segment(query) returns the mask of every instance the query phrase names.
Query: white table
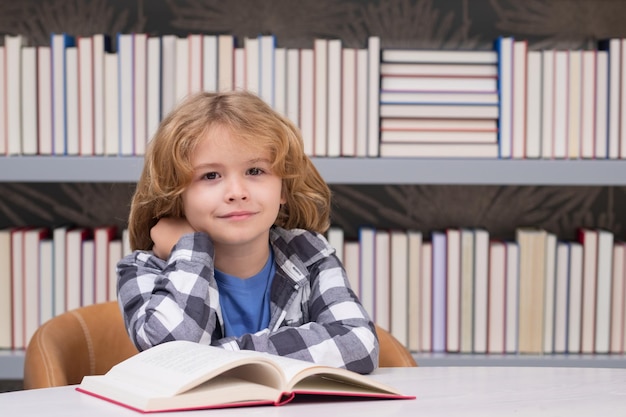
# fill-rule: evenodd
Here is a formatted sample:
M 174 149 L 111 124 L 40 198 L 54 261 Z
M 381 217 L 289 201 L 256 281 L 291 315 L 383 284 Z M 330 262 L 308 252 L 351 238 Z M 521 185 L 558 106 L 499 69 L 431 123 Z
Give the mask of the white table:
M 626 416 L 626 369 L 597 368 L 503 367 L 421 367 L 417 368 L 393 368 L 381 369 L 371 376 L 399 388 L 403 393 L 417 396 L 416 400 L 402 400 L 380 401 L 363 400 L 350 401 L 294 402 L 281 407 L 265 406 L 215 410 L 188 411 L 163 414 L 169 416 L 283 416 L 312 417 L 339 416 L 343 417 L 390 416 L 415 417 L 434 416 L 458 417 L 519 416 L 564 416 L 568 417 L 585 416 Z M 28 416 L 62 417 L 137 416 L 141 414 L 76 391 L 74 386 L 14 392 L 0 394 L 0 413 L 1 417 Z

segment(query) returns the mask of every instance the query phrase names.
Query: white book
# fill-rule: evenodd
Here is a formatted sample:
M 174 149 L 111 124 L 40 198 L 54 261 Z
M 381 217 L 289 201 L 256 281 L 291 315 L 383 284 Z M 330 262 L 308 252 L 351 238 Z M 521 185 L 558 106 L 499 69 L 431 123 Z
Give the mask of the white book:
M 474 326 L 473 349 L 474 353 L 487 353 L 488 329 L 488 297 L 489 263 L 489 234 L 486 230 L 476 229 L 474 232 L 474 251 L 475 255 L 474 268 Z
M 346 157 L 352 157 L 356 156 L 356 132 L 357 82 L 356 59 L 356 49 L 352 48 L 344 48 L 342 51 L 342 69 L 341 92 L 341 146 L 340 155 Z
M 161 37 L 161 119 L 165 118 L 175 106 L 176 100 L 176 82 L 177 42 L 177 36 L 173 35 L 165 35 Z
M 147 65 L 146 88 L 146 139 L 148 143 L 157 131 L 161 118 L 161 78 L 162 74 L 161 69 L 161 37 L 152 36 L 147 38 Z
M 596 275 L 595 329 L 595 353 L 609 353 L 610 347 L 611 325 L 611 301 L 613 288 L 612 287 L 612 275 L 614 239 L 613 233 L 605 230 L 598 230 L 597 264 Z
M 497 105 L 499 101 L 498 93 L 494 86 L 494 91 L 486 91 L 470 92 L 464 91 L 460 92 L 454 91 L 389 91 L 381 90 L 380 99 L 380 104 L 455 104 L 478 105 Z
M 119 112 L 118 108 L 119 98 L 118 56 L 118 53 L 106 52 L 104 58 L 104 116 L 104 151 L 105 155 L 118 155 L 120 150 L 119 145 Z
M 286 48 L 275 48 L 274 53 L 274 65 L 273 88 L 274 109 L 280 114 L 287 117 L 287 52 Z
M 432 287 L 432 242 L 427 241 L 422 243 L 421 270 L 421 275 L 420 279 L 421 283 L 420 303 L 420 351 L 425 352 L 432 352 Z
M 300 49 L 300 56 L 300 124 L 299 126 L 302 134 L 304 146 L 304 151 L 307 156 L 314 156 L 314 144 L 315 118 L 314 113 L 315 109 L 314 105 L 315 95 L 314 85 L 315 83 L 314 74 L 315 62 L 313 49 Z
M 382 91 L 395 93 L 404 92 L 423 92 L 434 93 L 438 92 L 451 93 L 472 93 L 497 92 L 497 78 L 472 77 L 418 76 L 385 75 L 381 77 L 381 84 L 380 88 Z
M 567 126 L 566 130 L 567 140 L 567 150 L 566 157 L 570 159 L 577 159 L 580 157 L 581 139 L 580 125 L 581 126 L 582 93 L 581 89 L 582 85 L 582 50 L 568 50 L 569 58 L 567 65 L 568 67 L 568 77 L 567 96 L 566 100 L 567 104 Z
M 446 329 L 447 325 L 446 310 L 446 278 L 447 273 L 446 269 L 447 265 L 446 259 L 447 255 L 447 237 L 444 232 L 436 231 L 431 232 L 432 252 L 432 351 L 438 353 L 446 352 Z
M 327 240 L 331 247 L 335 248 L 335 254 L 338 259 L 343 262 L 344 233 L 344 231 L 340 227 L 332 226 L 327 230 L 326 235 Z
M 608 99 L 609 101 L 608 81 L 609 61 L 608 52 L 603 50 L 598 50 L 596 53 L 596 72 L 595 95 L 595 153 L 594 155 L 596 159 L 606 159 L 608 155 Z
M 5 53 L 5 90 L 7 103 L 5 107 L 6 117 L 4 128 L 6 129 L 6 153 L 10 155 L 18 155 L 22 153 L 22 122 L 21 118 L 22 104 L 22 95 L 21 91 L 22 81 L 22 51 L 24 40 L 22 35 L 4 35 Z
M 541 51 L 533 51 L 527 52 L 527 91 L 526 104 L 525 153 L 524 151 L 525 158 L 532 159 L 538 159 L 541 155 L 541 132 L 542 122 L 541 118 L 542 112 L 542 55 Z
M 66 267 L 65 286 L 66 293 L 65 306 L 66 310 L 72 310 L 82 306 L 83 288 L 83 282 L 82 278 L 83 270 L 82 262 L 83 258 L 83 243 L 87 238 L 88 229 L 82 228 L 75 228 L 67 231 L 66 235 L 65 250 L 65 263 Z
M 74 38 L 64 33 L 56 33 L 51 35 L 52 75 L 52 99 L 53 119 L 52 123 L 53 129 L 53 154 L 58 155 L 66 155 L 66 60 L 66 48 L 74 44 Z
M 406 231 L 393 230 L 390 233 L 390 278 L 391 285 L 390 294 L 390 331 L 393 336 L 405 346 L 408 346 L 408 332 L 409 310 L 408 305 L 409 277 L 408 273 L 409 257 L 409 248 L 408 235 Z
M 458 144 L 463 143 L 467 144 L 488 143 L 497 144 L 498 138 L 497 131 L 456 131 L 452 130 L 436 131 L 402 130 L 383 130 L 381 133 L 381 143 L 397 142 L 400 143 L 454 143 Z
M 411 230 L 407 230 L 408 246 L 408 258 L 407 275 L 408 285 L 407 289 L 408 303 L 407 346 L 411 351 L 419 351 L 421 346 L 420 337 L 421 313 L 421 307 L 422 281 L 421 277 L 422 261 L 422 247 L 423 237 L 421 231 Z
M 386 48 L 382 50 L 382 61 L 386 62 L 413 63 L 429 63 L 470 64 L 496 64 L 498 61 L 498 56 L 495 51 L 487 50 L 448 50 L 426 49 L 402 49 Z
M 542 70 L 541 123 L 541 158 L 546 159 L 553 159 L 553 147 L 554 141 L 553 137 L 554 115 L 554 84 L 555 74 L 554 70 L 555 54 L 555 50 L 542 50 Z
M 626 244 L 623 242 L 615 242 L 613 250 L 612 281 L 611 316 L 610 345 L 609 352 L 616 354 L 624 353 L 623 335 L 626 329 L 625 313 L 626 299 Z
M 229 91 L 233 89 L 233 69 L 234 47 L 234 36 L 232 35 L 222 34 L 218 36 L 218 91 Z
M 314 105 L 313 156 L 322 157 L 327 156 L 328 142 L 328 126 L 327 122 L 328 118 L 328 44 L 328 40 L 319 38 L 314 40 L 313 52 L 314 56 Z
M 359 280 L 360 272 L 360 246 L 358 241 L 351 241 L 345 240 L 343 250 L 344 259 L 343 263 L 351 289 L 359 299 L 361 298 L 360 291 L 360 284 Z
M 440 105 L 414 104 L 382 104 L 380 107 L 380 118 L 459 118 L 482 119 L 494 119 L 498 118 L 499 108 L 497 105 L 456 105 L 452 104 Z
M 368 104 L 368 119 L 367 142 L 367 156 L 372 157 L 376 157 L 380 155 L 379 150 L 379 135 L 380 131 L 379 120 L 380 116 L 379 95 L 381 51 L 381 47 L 380 38 L 376 36 L 370 36 L 368 39 L 368 93 L 367 106 Z
M 341 136 L 343 119 L 342 118 L 342 44 L 340 39 L 332 39 L 328 41 L 327 70 L 327 118 L 326 116 L 327 124 L 327 149 L 326 156 L 333 157 L 337 157 L 341 156 Z
M 287 50 L 286 63 L 286 115 L 296 126 L 301 127 L 300 124 L 300 50 L 295 48 L 291 48 Z
M 175 79 L 175 99 L 174 104 L 176 105 L 190 94 L 189 70 L 189 40 L 185 37 L 176 37 L 176 49 L 175 54 L 176 58 Z
M 134 133 L 133 122 L 134 118 L 133 81 L 133 61 L 134 57 L 133 46 L 133 34 L 118 34 L 118 69 L 119 73 L 118 84 L 118 96 L 119 152 L 121 156 L 132 156 L 134 153 Z
M 108 281 L 109 285 L 108 300 L 111 301 L 117 299 L 117 273 L 116 268 L 117 264 L 123 256 L 123 245 L 122 241 L 118 239 L 114 239 L 109 242 L 108 259 L 108 268 L 109 276 Z
M 94 304 L 95 300 L 95 264 L 94 241 L 90 239 L 82 242 L 81 276 L 81 296 L 80 305 L 85 306 Z
M 619 126 L 619 141 L 618 145 L 619 149 L 619 158 L 622 159 L 626 158 L 626 123 L 623 122 L 626 120 L 626 39 L 622 38 L 620 40 L 621 48 L 620 46 L 619 68 L 620 72 L 619 76 L 620 80 L 619 101 L 619 117 L 620 121 Z
M 133 130 L 133 154 L 141 156 L 145 154 L 148 139 L 147 128 L 147 109 L 148 103 L 147 96 L 148 92 L 147 87 L 148 72 L 147 61 L 147 46 L 148 38 L 146 33 L 133 33 L 133 54 L 134 58 L 133 65 Z
M 461 245 L 461 233 L 460 229 L 454 229 L 450 228 L 446 230 L 446 325 L 446 351 L 451 352 L 459 352 L 461 343 L 460 341 L 461 325 L 461 264 L 462 260 Z
M 105 151 L 105 100 L 104 96 L 105 92 L 105 71 L 104 56 L 106 52 L 110 50 L 110 41 L 108 35 L 100 34 L 96 34 L 92 36 L 93 48 L 93 125 L 94 129 L 93 138 L 95 155 L 104 155 Z
M 132 254 L 133 250 L 131 249 L 130 242 L 129 231 L 127 228 L 122 230 L 122 256 L 124 256 Z
M 545 279 L 544 296 L 544 305 L 543 309 L 544 313 L 543 320 L 543 353 L 554 353 L 554 322 L 555 300 L 556 261 L 556 254 L 557 242 L 556 235 L 551 233 L 547 233 L 545 241 L 545 264 L 544 275 Z
M 505 353 L 505 317 L 506 312 L 505 308 L 506 284 L 506 247 L 505 243 L 497 241 L 491 241 L 489 247 L 489 272 L 488 285 L 489 289 L 488 294 L 488 326 L 487 353 Z
M 514 41 L 512 37 L 502 37 L 497 40 L 499 78 L 500 108 L 499 118 L 500 148 L 500 158 L 511 158 L 513 145 L 512 140 L 513 95 L 513 45 Z
M 389 330 L 391 329 L 390 310 L 390 294 L 391 282 L 390 271 L 391 265 L 390 242 L 390 234 L 388 231 L 379 229 L 375 231 L 375 251 L 374 262 L 375 266 L 374 285 L 374 321 L 383 328 Z
M 579 239 L 583 246 L 583 264 L 582 287 L 582 306 L 581 349 L 581 353 L 594 353 L 595 349 L 595 329 L 596 299 L 598 249 L 598 231 L 589 229 L 581 229 Z
M 52 233 L 54 262 L 54 289 L 53 306 L 54 310 L 53 315 L 56 316 L 66 311 L 66 288 L 65 284 L 66 274 L 66 235 L 68 228 L 64 226 L 61 226 L 53 228 Z
M 558 242 L 556 252 L 555 288 L 554 309 L 554 341 L 553 352 L 559 354 L 567 352 L 568 297 L 569 271 L 569 244 L 564 242 Z
M 79 123 L 80 113 L 78 75 L 78 48 L 74 46 L 66 48 L 66 78 L 65 82 L 66 108 L 66 155 L 79 155 L 80 151 L 80 142 Z
M 203 42 L 203 61 L 202 65 L 203 71 L 203 91 L 210 92 L 217 92 L 218 88 L 218 40 L 217 35 L 204 35 Z
M 246 83 L 247 85 L 246 76 L 246 49 L 238 47 L 234 49 L 233 54 L 233 90 L 247 90 Z
M 21 130 L 22 134 L 21 141 L 21 153 L 27 155 L 34 155 L 38 154 L 38 112 L 37 57 L 37 47 L 31 46 L 24 46 L 21 50 L 21 56 L 22 60 L 21 64 L 22 70 L 21 107 Z
M 188 90 L 190 94 L 201 92 L 203 88 L 203 45 L 204 35 L 200 34 L 187 34 L 188 46 L 189 69 L 188 72 Z
M 568 325 L 567 348 L 568 353 L 581 353 L 581 348 L 582 307 L 583 279 L 583 248 L 581 244 L 577 242 L 570 242 L 569 280 L 568 297 Z
M 261 35 L 258 37 L 259 43 L 259 94 L 262 99 L 273 108 L 275 109 L 274 85 L 275 79 L 275 52 L 275 37 L 272 35 Z
M 38 320 L 40 325 L 54 317 L 54 243 L 52 239 L 45 238 L 40 241 L 39 258 L 39 285 L 40 289 L 39 306 L 39 316 Z
M 94 276 L 94 301 L 97 303 L 108 301 L 109 297 L 109 281 L 110 277 L 109 266 L 109 249 L 110 243 L 115 237 L 116 228 L 112 226 L 101 226 L 94 228 L 93 232 L 94 258 L 93 262 Z
M 506 302 L 505 347 L 505 353 L 518 353 L 518 308 L 519 286 L 519 248 L 517 242 L 506 242 Z
M 259 38 L 244 38 L 245 64 L 245 89 L 259 96 L 260 91 L 259 78 L 260 70 L 259 63 L 260 65 L 259 50 Z
M 595 157 L 596 102 L 595 103 L 596 93 L 596 66 L 597 64 L 596 51 L 592 50 L 582 51 L 581 94 L 580 137 L 580 158 L 590 159 Z
M 22 255 L 23 271 L 22 293 L 23 297 L 23 338 L 22 345 L 27 346 L 32 336 L 41 323 L 39 322 L 40 310 L 40 285 L 39 274 L 40 252 L 40 243 L 47 235 L 47 230 L 43 228 L 34 228 L 24 232 L 23 239 L 23 251 Z
M 621 76 L 622 58 L 621 43 L 620 39 L 615 38 L 609 40 L 608 50 L 609 58 L 609 64 L 608 73 L 609 81 L 608 128 L 608 159 L 617 159 L 620 155 L 620 122 L 622 119 L 620 111 L 620 107 L 622 87 L 620 82 Z
M 380 143 L 380 157 L 418 157 L 441 158 L 498 158 L 498 143 L 492 143 L 419 143 L 416 142 L 412 143 Z
M 431 119 L 427 118 L 423 119 L 403 119 L 381 118 L 381 131 L 395 130 L 402 131 L 452 131 L 481 132 L 497 132 L 497 119 Z
M 497 67 L 496 62 L 488 64 L 442 63 L 390 63 L 382 61 L 381 64 L 381 76 L 392 75 L 415 76 L 436 76 L 459 77 L 489 77 L 493 78 L 497 77 Z
M 24 312 L 25 308 L 23 286 L 25 278 L 24 263 L 23 264 L 24 252 L 24 243 L 25 229 L 18 228 L 11 231 L 11 277 L 12 315 L 13 321 L 12 349 L 21 349 L 25 347 L 24 338 L 25 340 L 24 325 L 25 325 Z
M 0 126 L 6 126 L 6 87 L 4 82 L 0 82 Z M 6 75 L 5 66 L 6 68 L 5 50 L 5 46 L 0 46 L 0 80 L 4 80 Z M 0 156 L 6 155 L 7 151 L 6 132 L 3 127 L 0 131 Z
M 0 349 L 12 349 L 12 333 L 13 329 L 12 310 L 12 268 L 11 237 L 12 233 L 11 229 L 0 229 Z M 0 55 L 3 53 L 0 49 Z
M 375 252 L 376 248 L 375 241 L 375 237 L 376 233 L 374 229 L 369 227 L 361 227 L 359 230 L 360 254 L 360 272 L 359 283 L 361 302 L 364 308 L 372 318 L 375 318 L 375 291 L 374 287 L 375 283 Z
M 554 92 L 554 107 L 553 118 L 554 122 L 553 129 L 553 158 L 562 159 L 566 158 L 567 154 L 567 149 L 568 143 L 567 132 L 568 122 L 567 124 L 568 110 L 567 93 L 569 84 L 568 57 L 568 51 L 559 50 L 555 52 L 554 73 L 555 71 Z
M 79 115 L 79 154 L 82 156 L 90 156 L 94 155 L 94 86 L 94 45 L 92 37 L 83 36 L 78 38 L 78 81 Z
M 356 157 L 364 157 L 368 156 L 368 133 L 369 123 L 368 125 L 369 109 L 368 102 L 369 98 L 368 60 L 368 49 L 357 49 L 356 66 L 357 67 L 356 80 Z
M 473 325 L 474 303 L 474 262 L 475 258 L 474 249 L 474 233 L 472 229 L 460 229 L 461 236 L 460 237 L 461 250 L 460 287 L 460 315 L 461 319 L 460 326 L 460 353 L 473 353 Z

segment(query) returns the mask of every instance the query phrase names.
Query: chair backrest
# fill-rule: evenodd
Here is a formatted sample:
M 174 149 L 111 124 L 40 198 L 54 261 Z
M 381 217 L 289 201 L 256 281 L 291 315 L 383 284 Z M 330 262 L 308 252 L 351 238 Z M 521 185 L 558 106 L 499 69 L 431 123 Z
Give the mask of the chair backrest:
M 82 307 L 62 314 L 41 325 L 33 336 L 26 350 L 24 369 L 24 388 L 29 389 L 78 384 L 85 375 L 105 374 L 111 367 L 138 352 L 127 334 L 118 304 L 114 301 Z M 377 326 L 376 328 L 380 344 L 379 367 L 397 367 L 416 366 L 416 362 L 409 351 L 387 331 Z
M 38 328 L 29 342 L 25 355 L 24 374 L 24 388 L 29 389 L 78 384 L 85 375 L 104 374 L 113 366 L 138 352 L 126 331 L 118 304 L 113 301 L 79 308 L 59 315 L 48 321 Z
M 379 354 L 379 367 L 414 367 L 418 366 L 410 351 L 397 339 L 389 332 L 377 325 L 376 326 L 376 331 L 378 336 L 380 349 Z

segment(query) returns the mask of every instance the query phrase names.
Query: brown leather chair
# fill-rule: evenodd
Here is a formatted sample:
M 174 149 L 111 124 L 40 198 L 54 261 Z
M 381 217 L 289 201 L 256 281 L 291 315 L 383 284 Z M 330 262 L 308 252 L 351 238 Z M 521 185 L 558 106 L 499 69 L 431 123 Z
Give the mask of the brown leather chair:
M 78 384 L 85 375 L 105 374 L 111 367 L 136 353 L 137 350 L 128 337 L 117 301 L 113 301 L 79 308 L 60 315 L 43 324 L 34 334 L 26 350 L 24 370 L 24 388 L 29 389 Z M 380 343 L 380 354 L 379 367 L 396 367 L 417 366 L 409 351 L 388 332 L 377 326 L 377 331 Z

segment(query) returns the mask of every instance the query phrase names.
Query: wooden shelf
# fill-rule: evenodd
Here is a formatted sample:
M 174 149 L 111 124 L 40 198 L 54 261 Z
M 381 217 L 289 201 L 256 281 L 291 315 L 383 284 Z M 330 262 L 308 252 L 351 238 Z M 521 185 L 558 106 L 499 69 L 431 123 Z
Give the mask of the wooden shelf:
M 428 159 L 406 158 L 313 158 L 314 163 L 326 181 L 331 184 L 447 184 L 470 185 L 544 185 L 621 186 L 626 185 L 626 160 L 510 160 L 488 159 Z M 140 175 L 143 163 L 143 157 L 87 157 L 73 156 L 59 157 L 37 156 L 0 157 L 0 182 L 136 182 Z

